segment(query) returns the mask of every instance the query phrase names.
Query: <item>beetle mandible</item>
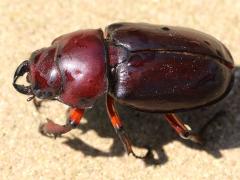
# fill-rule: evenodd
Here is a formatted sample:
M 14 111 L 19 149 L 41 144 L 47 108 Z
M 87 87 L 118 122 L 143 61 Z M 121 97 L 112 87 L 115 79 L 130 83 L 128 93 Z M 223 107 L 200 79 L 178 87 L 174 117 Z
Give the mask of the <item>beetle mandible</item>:
M 128 154 L 132 154 L 137 157 L 133 152 L 130 139 L 124 129 L 114 103 L 116 101 L 142 111 L 164 113 L 165 118 L 180 137 L 200 143 L 200 137 L 188 129 L 186 125 L 174 113 L 201 107 L 215 103 L 227 95 L 232 86 L 234 65 L 233 59 L 229 51 L 220 41 L 209 35 L 192 29 L 180 27 L 154 25 L 143 23 L 116 23 L 108 26 L 105 30 L 105 36 L 101 29 L 95 29 L 81 30 L 60 36 L 53 41 L 50 47 L 43 48 L 32 53 L 30 59 L 21 63 L 14 74 L 13 85 L 18 92 L 31 96 L 29 100 L 36 97 L 42 99 L 57 100 L 72 107 L 66 124 L 61 126 L 50 120 L 41 126 L 41 130 L 45 133 L 57 136 L 67 132 L 78 126 L 85 110 L 92 107 L 97 99 L 102 95 L 106 95 L 106 105 L 111 122 L 122 142 Z M 27 73 L 27 82 L 31 84 L 27 86 L 17 84 L 17 79 Z

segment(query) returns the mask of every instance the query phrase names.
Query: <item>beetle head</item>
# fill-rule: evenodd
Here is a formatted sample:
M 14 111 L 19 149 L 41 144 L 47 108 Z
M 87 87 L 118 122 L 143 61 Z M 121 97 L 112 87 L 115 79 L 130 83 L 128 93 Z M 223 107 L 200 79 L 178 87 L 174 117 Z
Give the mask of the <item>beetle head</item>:
M 14 75 L 13 85 L 17 91 L 23 94 L 36 96 L 37 97 L 43 99 L 53 99 L 57 96 L 59 95 L 61 88 L 61 76 L 59 70 L 57 66 L 56 59 L 56 47 L 50 47 L 48 48 L 44 48 L 36 51 L 32 53 L 32 54 L 29 61 L 28 60 L 21 63 L 17 69 Z M 27 76 L 27 80 L 30 85 L 28 86 L 20 85 L 16 83 L 18 78 L 26 73 L 28 73 Z

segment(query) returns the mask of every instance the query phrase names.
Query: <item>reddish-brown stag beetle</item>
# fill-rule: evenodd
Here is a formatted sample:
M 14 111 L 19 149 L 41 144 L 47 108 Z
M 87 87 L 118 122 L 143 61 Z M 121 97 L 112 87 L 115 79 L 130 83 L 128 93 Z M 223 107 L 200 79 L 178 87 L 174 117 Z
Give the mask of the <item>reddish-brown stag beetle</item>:
M 14 75 L 13 85 L 18 92 L 28 95 L 32 95 L 29 99 L 36 97 L 42 99 L 57 100 L 72 107 L 67 123 L 62 126 L 50 121 L 40 127 L 45 134 L 52 134 L 56 136 L 65 133 L 78 126 L 83 115 L 85 109 L 92 107 L 97 99 L 102 95 L 106 95 L 106 105 L 111 122 L 122 142 L 128 154 L 132 153 L 135 156 L 131 146 L 131 142 L 123 127 L 121 120 L 115 108 L 114 101 L 130 106 L 141 111 L 156 112 L 164 113 L 165 118 L 174 129 L 182 138 L 191 140 L 196 142 L 200 141 L 199 136 L 191 132 L 183 122 L 173 113 L 201 107 L 215 103 L 227 95 L 233 84 L 233 74 L 234 64 L 232 56 L 226 47 L 219 41 L 213 37 L 204 33 L 189 28 L 153 25 L 142 23 L 118 23 L 108 26 L 105 30 L 105 37 L 101 29 L 95 29 L 81 30 L 60 36 L 53 41 L 50 47 L 40 49 L 32 53 L 30 59 L 21 63 L 17 69 Z M 31 84 L 27 86 L 17 84 L 17 79 L 27 73 L 27 81 Z

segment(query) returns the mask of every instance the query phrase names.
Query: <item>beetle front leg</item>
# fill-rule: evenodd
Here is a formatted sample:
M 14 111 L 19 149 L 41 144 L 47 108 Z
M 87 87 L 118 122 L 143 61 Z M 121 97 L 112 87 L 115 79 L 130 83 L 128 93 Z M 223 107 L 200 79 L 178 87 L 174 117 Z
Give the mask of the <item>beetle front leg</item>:
M 121 120 L 116 110 L 114 103 L 114 99 L 109 95 L 107 95 L 107 99 L 106 104 L 109 117 L 114 128 L 116 132 L 124 146 L 125 149 L 129 156 L 129 154 L 131 154 L 135 157 L 137 158 L 141 158 L 141 159 L 146 157 L 148 153 L 144 156 L 139 156 L 134 153 L 132 149 L 132 145 L 131 141 L 129 137 L 125 131 L 122 124 Z
M 46 99 L 38 100 L 35 98 L 33 98 L 33 102 L 34 106 L 38 112 L 41 107 L 43 102 L 48 100 Z
M 71 108 L 73 109 L 70 109 L 69 117 L 68 118 L 65 125 L 61 125 L 57 124 L 51 120 L 47 119 L 48 121 L 48 122 L 41 125 L 40 124 L 39 130 L 43 135 L 47 135 L 51 134 L 55 137 L 61 136 L 63 134 L 68 132 L 77 127 L 80 123 L 81 118 L 82 118 L 84 113 L 84 109 L 75 108 Z
M 42 103 L 45 102 L 52 100 L 50 101 L 54 100 L 58 100 L 56 98 L 50 99 L 43 99 L 39 100 L 35 97 L 31 97 L 28 99 L 26 100 L 29 101 L 33 100 L 33 104 L 37 111 L 39 112 L 39 110 L 42 106 Z
M 182 120 L 173 113 L 169 113 L 164 115 L 166 120 L 168 121 L 171 126 L 177 133 L 180 137 L 184 139 L 188 139 L 194 142 L 201 144 L 203 143 L 201 137 L 198 135 L 191 132 L 192 131 L 188 129 L 186 125 L 182 122 Z

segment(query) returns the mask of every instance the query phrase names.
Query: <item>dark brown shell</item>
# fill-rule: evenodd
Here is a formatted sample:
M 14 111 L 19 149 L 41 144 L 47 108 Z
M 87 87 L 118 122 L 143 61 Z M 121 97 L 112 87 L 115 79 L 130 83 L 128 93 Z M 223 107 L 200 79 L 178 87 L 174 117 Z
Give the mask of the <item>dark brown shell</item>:
M 233 72 L 233 60 L 231 55 L 225 46 L 219 41 L 213 37 L 204 33 L 191 29 L 179 27 L 161 26 L 139 23 L 119 23 L 110 25 L 106 29 L 106 34 L 108 45 L 110 71 L 109 78 L 110 93 L 114 98 L 123 103 L 134 107 L 140 110 L 156 112 L 173 112 L 181 110 L 186 110 L 203 106 L 213 103 L 221 99 L 227 94 L 231 86 L 233 80 L 232 76 Z

